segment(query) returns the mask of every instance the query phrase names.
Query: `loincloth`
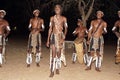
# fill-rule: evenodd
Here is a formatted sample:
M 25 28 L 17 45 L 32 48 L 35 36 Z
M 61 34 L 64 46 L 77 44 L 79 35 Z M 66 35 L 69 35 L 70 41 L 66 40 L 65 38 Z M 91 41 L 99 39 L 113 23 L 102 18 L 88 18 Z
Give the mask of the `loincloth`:
M 74 40 L 74 44 L 83 44 L 83 48 L 86 52 L 87 50 L 87 48 L 86 39 L 84 38 L 81 39 L 77 38 Z
M 118 49 L 116 53 L 115 62 L 116 63 L 120 63 L 120 49 Z
M 74 43 L 78 44 L 83 42 L 84 40 L 84 38 L 79 38 L 77 37 L 74 41 Z
M 86 42 L 86 39 L 83 40 L 83 45 L 84 53 L 88 53 L 88 51 L 86 50 L 88 50 Z
M 84 54 L 87 54 L 87 48 L 86 39 L 84 37 L 82 41 L 80 40 L 77 41 L 79 42 L 74 41 L 75 49 L 77 56 L 78 62 L 82 64 L 83 64 L 84 61 L 83 60 Z M 75 38 L 75 40 L 76 40 L 76 39 Z
M 28 50 L 32 52 L 32 53 L 36 53 L 41 51 L 41 34 L 39 33 L 33 33 L 35 34 L 31 34 L 29 35 L 28 44 Z
M 97 52 L 101 54 L 103 54 L 103 48 L 104 40 L 102 36 L 98 38 L 91 37 L 90 42 L 89 48 L 90 52 L 93 51 Z
M 0 35 L 0 46 L 6 45 L 4 36 L 2 35 Z
M 64 48 L 63 47 L 63 43 L 61 43 L 61 39 L 62 41 L 64 37 L 63 33 L 59 33 L 61 34 L 51 34 L 50 41 L 50 45 L 54 45 L 57 50 Z
M 120 63 L 120 39 L 119 37 L 117 45 L 117 49 L 116 54 L 115 63 Z

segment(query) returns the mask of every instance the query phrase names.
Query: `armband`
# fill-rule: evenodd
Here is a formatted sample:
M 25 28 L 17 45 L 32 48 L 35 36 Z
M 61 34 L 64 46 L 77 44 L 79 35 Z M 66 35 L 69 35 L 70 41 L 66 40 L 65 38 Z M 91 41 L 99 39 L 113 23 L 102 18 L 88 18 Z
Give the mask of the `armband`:
M 66 21 L 64 24 L 64 26 L 68 28 L 68 25 Z
M 45 29 L 45 27 L 42 23 L 42 29 Z
M 53 25 L 52 24 L 50 21 L 49 26 L 49 27 Z
M 107 29 L 105 27 L 104 29 L 105 33 L 107 33 Z
M 28 28 L 31 28 L 31 24 L 29 24 Z
M 115 31 L 116 29 L 115 25 L 112 29 L 112 31 Z
M 93 27 L 91 26 L 89 29 L 89 31 L 92 30 Z
M 11 31 L 10 27 L 8 26 L 7 25 L 7 30 Z

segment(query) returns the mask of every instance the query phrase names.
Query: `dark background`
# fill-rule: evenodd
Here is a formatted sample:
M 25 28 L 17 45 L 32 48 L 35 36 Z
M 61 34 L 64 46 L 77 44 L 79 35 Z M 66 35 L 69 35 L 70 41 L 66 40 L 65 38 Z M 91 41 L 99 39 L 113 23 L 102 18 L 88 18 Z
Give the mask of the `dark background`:
M 26 0 L 0 0 L 0 9 L 3 9 L 7 12 L 7 16 L 6 14 L 5 18 L 9 23 L 12 30 L 10 35 L 8 36 L 10 37 L 14 37 L 16 40 L 16 37 L 24 38 L 28 38 L 29 30 L 28 31 L 29 19 L 34 16 L 29 16 L 28 12 L 27 14 L 26 12 L 26 8 L 25 10 L 26 4 L 27 6 Z M 102 1 L 98 4 L 103 5 L 98 9 L 104 11 L 105 16 L 103 18 L 108 24 L 108 32 L 105 36 L 105 41 L 108 43 L 115 42 L 117 39 L 115 35 L 113 34 L 111 30 L 114 25 L 115 21 L 119 19 L 117 15 L 117 11 L 120 10 L 120 0 L 99 0 Z M 76 26 L 76 22 L 78 18 L 80 18 L 80 15 L 79 17 L 78 13 L 77 9 L 73 8 L 68 9 L 67 11 L 63 12 L 63 15 L 67 17 L 68 21 L 68 25 L 69 25 L 67 37 L 66 39 L 69 40 L 73 40 L 75 38 L 72 34 L 72 33 Z M 47 36 L 49 21 L 50 16 L 54 15 L 53 14 L 52 8 L 50 7 L 48 8 L 46 8 L 41 12 L 40 17 L 42 17 L 44 19 L 45 23 L 45 27 L 46 27 L 44 32 L 42 32 L 42 36 L 45 41 L 47 37 Z M 95 11 L 88 20 L 87 22 L 88 24 L 87 23 L 87 27 L 89 30 L 89 25 L 91 20 L 95 19 Z M 46 1 L 44 0 L 40 0 L 44 3 Z M 16 26 L 16 30 L 15 28 Z

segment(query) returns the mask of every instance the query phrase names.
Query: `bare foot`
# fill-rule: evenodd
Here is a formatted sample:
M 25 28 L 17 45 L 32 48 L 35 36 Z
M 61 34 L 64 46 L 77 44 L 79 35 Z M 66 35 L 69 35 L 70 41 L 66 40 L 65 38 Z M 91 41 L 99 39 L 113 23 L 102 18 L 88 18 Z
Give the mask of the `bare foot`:
M 36 66 L 39 67 L 40 67 L 39 63 L 36 63 Z
M 64 67 L 66 67 L 68 66 L 64 64 Z
M 64 67 L 67 67 L 67 65 L 62 61 Z
M 30 67 L 30 64 L 27 64 L 27 67 Z
M 51 72 L 49 77 L 53 77 L 54 76 L 54 72 Z
M 96 68 L 94 69 L 98 72 L 100 72 L 102 71 L 98 68 Z
M 91 70 L 91 67 L 88 67 L 85 69 L 86 71 Z
M 73 64 L 75 64 L 75 61 L 72 61 Z
M 59 69 L 56 69 L 56 74 L 59 74 Z

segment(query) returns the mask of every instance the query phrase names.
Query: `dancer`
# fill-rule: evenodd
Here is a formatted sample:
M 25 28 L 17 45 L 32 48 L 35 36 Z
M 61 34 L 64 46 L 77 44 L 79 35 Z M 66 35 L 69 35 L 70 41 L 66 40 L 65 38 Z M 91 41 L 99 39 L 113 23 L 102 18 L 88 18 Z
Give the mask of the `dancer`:
M 0 10 L 0 67 L 2 67 L 3 59 L 5 60 L 5 44 L 6 46 L 5 40 L 8 35 L 9 35 L 10 31 L 10 27 L 8 22 L 4 19 L 3 19 L 6 14 L 7 13 L 3 10 Z
M 32 53 L 35 54 L 36 59 L 35 62 L 36 60 L 36 64 L 39 68 L 40 65 L 39 65 L 41 53 L 41 36 L 40 32 L 44 30 L 45 26 L 44 28 L 44 23 L 43 19 L 42 19 L 38 17 L 40 12 L 37 8 L 36 10 L 33 11 L 34 18 L 31 18 L 30 21 L 29 27 L 30 31 L 31 31 L 29 35 L 28 46 L 27 59 L 26 58 L 27 67 L 30 67 L 30 65 L 32 62 Z
M 74 64 L 77 56 L 77 59 L 80 64 L 83 64 L 85 62 L 86 65 L 87 63 L 88 55 L 87 54 L 87 50 L 86 39 L 85 38 L 88 33 L 87 28 L 83 26 L 83 23 L 79 18 L 77 24 L 78 26 L 73 33 L 75 35 L 77 35 L 77 37 L 74 41 L 75 49 L 76 53 L 73 53 L 73 62 Z
M 67 21 L 66 17 L 65 17 L 61 15 L 62 11 L 62 7 L 60 5 L 56 5 L 54 9 L 55 11 L 55 15 L 50 18 L 50 22 L 49 26 L 48 37 L 46 45 L 48 48 L 50 45 L 50 54 L 52 54 L 52 59 L 50 59 L 50 70 L 51 72 L 49 77 L 53 77 L 54 75 L 54 71 L 56 68 L 56 74 L 59 74 L 59 70 L 61 66 L 61 49 L 63 48 L 63 44 L 67 33 L 67 29 L 68 25 L 67 26 Z M 64 28 L 64 33 L 63 31 Z
M 116 35 L 118 37 L 117 48 L 115 59 L 115 63 L 118 64 L 120 63 L 120 31 L 119 33 L 120 25 L 120 11 L 118 11 L 118 14 L 119 20 L 116 21 L 113 28 L 112 29 L 112 30 Z M 119 74 L 120 74 L 120 73 L 119 72 Z
M 95 67 L 96 71 L 100 72 L 102 70 L 100 70 L 102 62 L 103 50 L 103 44 L 104 46 L 103 42 L 104 44 L 103 36 L 101 36 L 105 33 L 107 33 L 107 29 L 105 28 L 107 28 L 107 24 L 102 18 L 104 15 L 105 14 L 101 11 L 97 11 L 97 19 L 96 20 L 92 20 L 91 22 L 91 26 L 89 30 L 88 37 L 88 42 L 87 42 L 89 45 L 90 56 L 89 57 L 89 62 L 88 62 L 86 70 L 91 70 L 92 61 L 95 60 Z

